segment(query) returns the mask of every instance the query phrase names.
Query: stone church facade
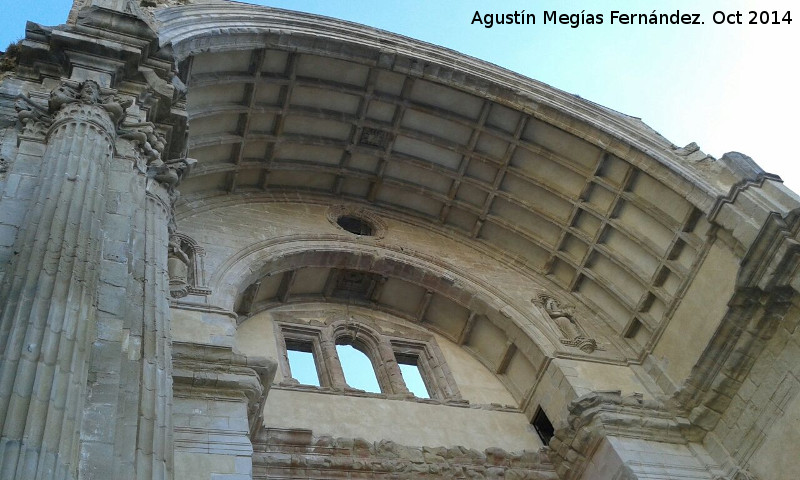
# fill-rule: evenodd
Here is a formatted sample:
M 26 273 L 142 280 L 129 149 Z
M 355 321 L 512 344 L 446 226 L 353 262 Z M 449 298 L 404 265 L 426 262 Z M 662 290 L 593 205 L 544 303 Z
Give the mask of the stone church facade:
M 451 50 L 336 19 L 218 0 L 77 0 L 66 24 L 52 28 L 28 23 L 25 38 L 5 51 L 0 76 L 0 479 L 354 479 L 479 478 L 492 479 L 789 479 L 800 470 L 799 197 L 742 153 L 712 159 L 693 144 L 679 149 L 640 121 Z M 345 344 L 363 352 L 375 373 L 379 393 L 349 387 L 336 347 Z M 299 381 L 293 354 L 313 359 L 317 381 Z M 428 394 L 411 391 L 402 371 L 417 370 Z

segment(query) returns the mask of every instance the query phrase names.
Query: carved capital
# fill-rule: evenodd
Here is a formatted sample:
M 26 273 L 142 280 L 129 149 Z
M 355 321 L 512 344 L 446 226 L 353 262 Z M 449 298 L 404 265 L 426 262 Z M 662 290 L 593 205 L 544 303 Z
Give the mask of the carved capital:
M 115 126 L 105 109 L 96 104 L 70 103 L 61 107 L 55 115 L 53 121 L 48 130 L 47 135 L 49 136 L 58 131 L 60 127 L 66 124 L 83 123 L 89 124 L 105 134 L 113 138 L 115 137 Z
M 51 91 L 47 104 L 43 105 L 23 95 L 18 96 L 15 107 L 23 137 L 42 140 L 61 125 L 71 122 L 84 122 L 95 126 L 110 135 L 115 135 L 118 127 L 125 115 L 125 109 L 131 105 L 131 100 L 123 100 L 114 95 L 102 95 L 100 86 L 92 79 L 80 83 L 71 81 L 62 81 L 60 85 Z

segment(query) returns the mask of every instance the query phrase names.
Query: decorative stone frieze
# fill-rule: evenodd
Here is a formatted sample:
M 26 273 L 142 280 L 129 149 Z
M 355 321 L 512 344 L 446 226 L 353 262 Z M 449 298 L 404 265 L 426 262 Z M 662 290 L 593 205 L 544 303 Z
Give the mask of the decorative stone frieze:
M 461 447 L 420 447 L 401 445 L 389 440 L 371 442 L 358 438 L 337 438 L 329 436 L 315 436 L 310 430 L 290 429 L 263 429 L 254 440 L 253 480 L 288 478 L 327 479 L 332 478 L 363 478 L 409 480 L 414 479 L 457 479 L 455 478 L 553 480 L 558 478 L 553 470 L 553 466 L 543 451 L 507 452 L 498 448 L 490 448 L 483 451 Z

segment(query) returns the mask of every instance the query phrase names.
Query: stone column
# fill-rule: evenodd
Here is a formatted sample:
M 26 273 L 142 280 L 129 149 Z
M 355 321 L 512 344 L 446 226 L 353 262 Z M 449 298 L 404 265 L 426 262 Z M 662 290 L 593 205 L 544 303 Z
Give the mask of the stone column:
M 170 337 L 169 284 L 167 269 L 167 246 L 169 237 L 168 226 L 172 212 L 168 191 L 160 184 L 150 179 L 147 185 L 146 205 L 145 209 L 144 268 L 143 296 L 144 306 L 141 328 L 142 355 L 138 413 L 139 417 L 136 453 L 136 478 L 152 480 L 172 478 L 172 431 L 171 416 L 172 402 L 171 341 Z
M 0 356 L 0 479 L 75 479 L 78 431 L 87 375 L 88 346 L 92 336 L 98 278 L 97 266 L 102 244 L 102 233 L 97 218 L 102 211 L 109 159 L 113 156 L 116 124 L 123 110 L 119 104 L 101 104 L 98 84 L 88 81 L 80 85 L 64 84 L 51 95 L 49 112 L 53 117 L 38 120 L 49 124 L 40 180 L 18 240 L 18 252 L 0 290 Z
M 109 200 L 104 222 L 110 227 L 106 237 L 106 250 L 101 265 L 101 297 L 99 303 L 98 334 L 93 346 L 94 355 L 90 369 L 91 378 L 81 439 L 81 479 L 145 480 L 173 478 L 172 385 L 168 264 L 168 248 L 176 183 L 191 161 L 185 159 L 168 162 L 160 160 L 162 148 L 157 151 L 143 138 L 154 135 L 153 125 L 138 125 L 137 130 L 123 129 L 120 133 L 118 155 L 113 164 L 114 178 L 109 181 Z M 141 161 L 148 151 L 152 156 L 146 166 Z

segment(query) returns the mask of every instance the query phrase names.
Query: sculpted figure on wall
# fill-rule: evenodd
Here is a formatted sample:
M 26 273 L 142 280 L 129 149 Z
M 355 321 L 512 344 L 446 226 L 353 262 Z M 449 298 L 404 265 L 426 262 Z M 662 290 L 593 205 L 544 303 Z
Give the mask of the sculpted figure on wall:
M 175 298 L 181 298 L 186 296 L 189 292 L 190 281 L 189 277 L 190 259 L 182 247 L 180 238 L 174 234 L 170 236 L 168 246 L 168 270 L 170 291 L 170 295 Z
M 168 255 L 167 264 L 169 280 L 170 296 L 174 298 L 182 298 L 188 295 L 208 295 L 212 292 L 205 284 L 204 258 L 205 250 L 190 237 L 175 230 L 175 225 L 169 225 Z
M 562 344 L 579 348 L 586 353 L 591 353 L 598 349 L 602 349 L 593 338 L 590 338 L 576 320 L 575 315 L 574 308 L 570 305 L 559 302 L 557 299 L 545 292 L 540 292 L 537 297 L 530 300 L 535 304 L 540 305 L 545 311 L 560 332 L 561 336 L 560 340 Z

